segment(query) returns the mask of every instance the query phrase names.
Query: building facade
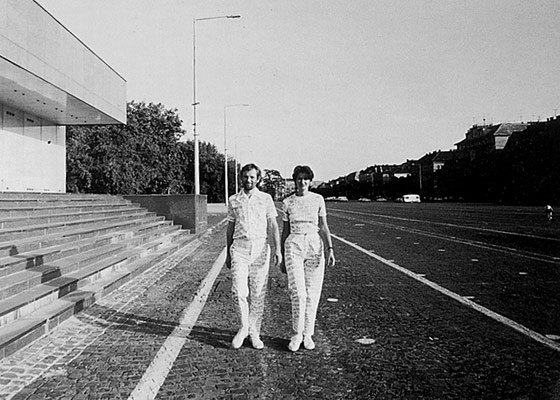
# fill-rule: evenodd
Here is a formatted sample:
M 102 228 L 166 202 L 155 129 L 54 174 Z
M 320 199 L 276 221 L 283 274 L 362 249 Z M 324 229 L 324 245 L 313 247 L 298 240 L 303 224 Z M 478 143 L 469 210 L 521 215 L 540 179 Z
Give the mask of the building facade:
M 34 0 L 0 0 L 0 192 L 65 192 L 66 182 L 66 125 L 77 125 L 126 124 L 126 80 L 122 77 Z
M 468 158 L 473 160 L 483 155 L 489 154 L 495 151 L 504 149 L 511 135 L 515 132 L 521 132 L 527 129 L 528 124 L 520 123 L 502 123 L 494 125 L 474 125 L 467 131 L 465 139 L 455 144 L 457 148 L 458 156 L 462 158 Z

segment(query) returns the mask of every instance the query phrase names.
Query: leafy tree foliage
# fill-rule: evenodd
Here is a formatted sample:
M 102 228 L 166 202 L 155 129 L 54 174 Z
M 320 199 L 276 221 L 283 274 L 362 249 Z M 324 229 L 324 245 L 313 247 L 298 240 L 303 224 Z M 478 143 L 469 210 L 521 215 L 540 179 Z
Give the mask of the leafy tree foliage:
M 277 199 L 277 195 L 280 191 L 283 183 L 283 179 L 279 171 L 271 169 L 264 169 L 261 183 L 260 190 L 268 193 L 274 198 L 272 199 Z
M 163 194 L 192 193 L 194 189 L 194 152 L 193 142 L 179 142 L 180 137 L 184 134 L 177 111 L 167 109 L 161 104 L 129 102 L 127 109 L 127 124 L 107 126 L 75 126 L 67 128 L 67 191 L 72 192 L 107 193 L 114 194 Z M 212 144 L 201 143 L 200 155 L 201 175 L 201 193 L 208 194 L 208 201 L 223 201 L 223 190 L 219 191 L 219 185 L 223 180 L 223 157 Z

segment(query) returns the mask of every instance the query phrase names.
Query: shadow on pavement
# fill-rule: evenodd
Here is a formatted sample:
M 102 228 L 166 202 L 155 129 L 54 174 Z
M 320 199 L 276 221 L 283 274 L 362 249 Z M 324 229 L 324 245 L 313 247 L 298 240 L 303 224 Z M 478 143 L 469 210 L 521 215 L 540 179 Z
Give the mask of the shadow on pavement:
M 179 326 L 178 322 L 144 317 L 131 313 L 125 313 L 106 307 L 98 305 L 93 305 L 77 317 L 85 322 L 105 329 L 122 330 L 137 332 L 161 336 L 167 336 L 171 335 L 174 329 Z M 187 337 L 191 340 L 195 340 L 201 343 L 217 348 L 223 348 L 227 349 L 231 348 L 231 341 L 233 337 L 238 331 L 235 329 L 225 329 L 201 326 L 194 326 Z M 289 341 L 288 339 L 269 336 L 261 336 L 266 348 L 278 351 L 289 351 L 287 347 Z M 249 338 L 247 338 L 243 347 L 251 347 L 251 343 Z
M 236 330 L 223 329 L 217 328 L 198 326 L 194 326 L 188 338 L 217 348 L 231 348 L 231 341 L 237 332 Z M 261 338 L 265 345 L 265 349 L 270 349 L 278 351 L 289 351 L 287 347 L 289 340 L 282 338 L 267 336 L 262 336 Z M 244 342 L 243 347 L 252 348 L 250 339 L 248 337 Z

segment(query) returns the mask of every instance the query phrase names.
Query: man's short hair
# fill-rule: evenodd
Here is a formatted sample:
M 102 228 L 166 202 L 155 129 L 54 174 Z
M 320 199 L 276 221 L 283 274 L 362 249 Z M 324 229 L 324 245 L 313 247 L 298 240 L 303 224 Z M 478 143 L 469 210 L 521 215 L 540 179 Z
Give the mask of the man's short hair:
M 242 176 L 245 171 L 256 170 L 257 172 L 257 179 L 260 180 L 261 178 L 261 169 L 256 165 L 252 163 L 250 163 L 243 166 L 240 171 L 240 176 Z
M 299 165 L 294 168 L 294 170 L 292 176 L 293 180 L 296 181 L 297 177 L 299 174 L 303 174 L 305 179 L 308 179 L 312 181 L 314 177 L 314 174 L 312 170 L 309 166 L 305 166 Z

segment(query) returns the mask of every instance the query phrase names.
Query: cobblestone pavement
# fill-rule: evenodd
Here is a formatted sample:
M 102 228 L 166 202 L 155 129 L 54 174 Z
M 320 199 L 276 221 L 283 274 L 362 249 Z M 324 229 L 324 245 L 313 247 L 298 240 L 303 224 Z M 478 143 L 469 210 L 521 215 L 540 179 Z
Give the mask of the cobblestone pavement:
M 338 264 L 327 271 L 318 315 L 315 350 L 287 351 L 290 334 L 290 311 L 286 276 L 271 268 L 263 332 L 264 350 L 253 350 L 247 340 L 240 350 L 232 350 L 230 342 L 237 329 L 231 294 L 231 281 L 228 269 L 221 270 L 195 324 L 189 332 L 155 398 L 164 399 L 560 399 L 560 354 L 462 305 L 354 249 L 335 240 Z M 178 327 L 184 310 L 191 306 L 199 288 L 224 246 L 224 224 L 200 240 L 126 285 L 81 314 L 65 322 L 49 335 L 0 363 L 0 399 L 128 399 L 163 344 Z M 337 222 L 333 218 L 331 228 L 336 234 Z

